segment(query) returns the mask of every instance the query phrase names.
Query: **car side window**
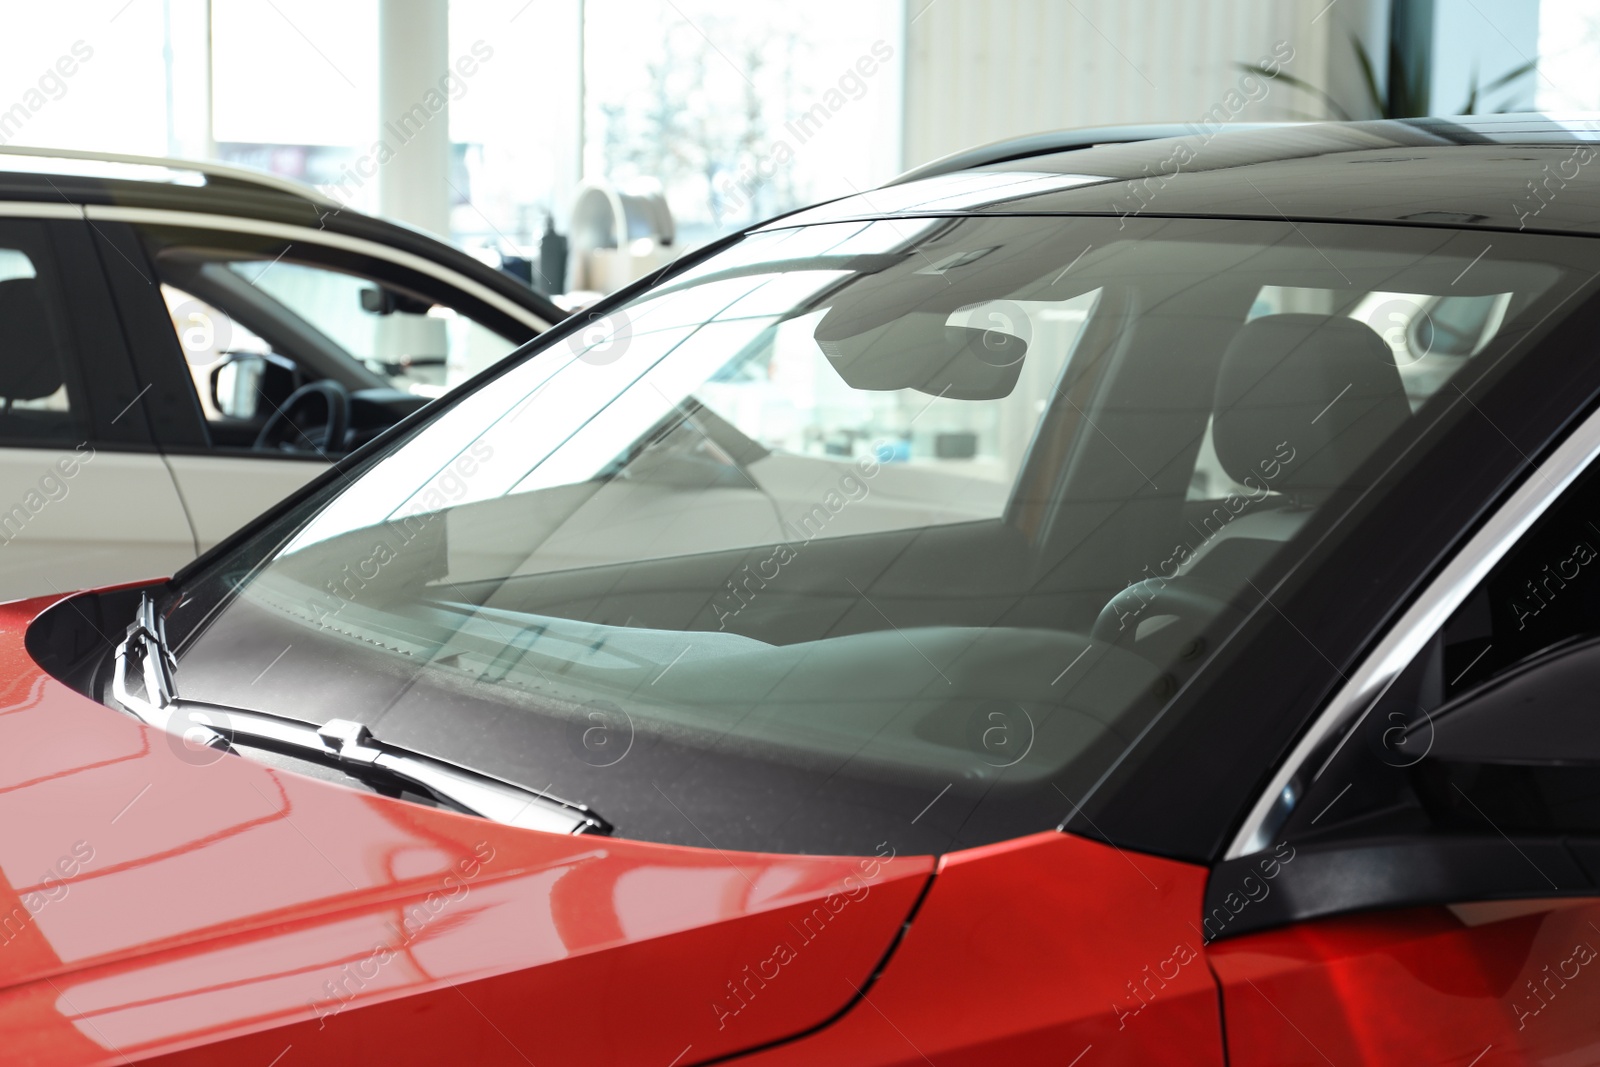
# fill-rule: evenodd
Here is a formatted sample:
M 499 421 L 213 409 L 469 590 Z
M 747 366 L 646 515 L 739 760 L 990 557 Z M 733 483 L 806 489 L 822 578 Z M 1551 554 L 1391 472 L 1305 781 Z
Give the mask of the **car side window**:
M 238 253 L 223 255 L 169 248 L 157 260 L 173 328 L 187 359 L 208 418 L 215 415 L 208 382 L 198 371 L 215 367 L 230 353 L 274 354 L 292 361 L 307 380 L 332 378 L 351 389 L 387 387 L 431 399 L 507 355 L 521 342 L 507 338 L 443 304 L 407 292 L 367 276 L 289 256 Z
M 307 263 L 282 260 L 275 263 L 234 260 L 225 267 L 324 334 L 368 370 L 384 378 L 391 387 L 433 398 L 512 352 L 516 344 L 451 308 L 407 294 L 362 276 Z
M 1517 663 L 1567 640 L 1600 633 L 1600 471 L 1592 468 L 1584 473 L 1516 544 L 1446 623 L 1441 633 L 1441 703 L 1496 676 Z
M 17 445 L 75 443 L 87 437 L 83 396 L 65 291 L 42 222 L 0 219 L 0 444 Z

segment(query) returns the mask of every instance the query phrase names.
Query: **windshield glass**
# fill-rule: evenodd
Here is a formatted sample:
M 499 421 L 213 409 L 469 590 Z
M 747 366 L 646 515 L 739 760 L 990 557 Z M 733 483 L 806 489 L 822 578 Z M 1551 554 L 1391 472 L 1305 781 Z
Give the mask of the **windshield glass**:
M 385 740 L 592 805 L 629 837 L 732 849 L 870 853 L 890 834 L 903 850 L 940 851 L 1055 827 L 1259 604 L 1264 574 L 1284 575 L 1459 395 L 1449 382 L 1498 361 L 1576 285 L 1563 239 L 1434 229 L 1211 220 L 990 217 L 832 223 L 755 233 L 571 336 L 546 343 L 189 579 L 169 617 L 182 695 L 310 719 L 359 719 Z

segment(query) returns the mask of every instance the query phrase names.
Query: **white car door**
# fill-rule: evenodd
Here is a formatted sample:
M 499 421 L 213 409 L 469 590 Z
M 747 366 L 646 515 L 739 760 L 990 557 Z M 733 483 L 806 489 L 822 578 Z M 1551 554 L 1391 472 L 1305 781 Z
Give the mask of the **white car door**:
M 268 508 L 325 471 L 330 464 L 314 459 L 280 459 L 264 456 L 235 455 L 220 453 L 209 455 L 171 453 L 166 457 L 172 476 L 182 495 L 198 551 L 204 552 Z
M 0 204 L 0 599 L 11 599 L 167 576 L 195 555 L 194 540 L 173 480 L 152 440 L 117 317 L 81 210 L 71 204 Z
M 166 577 L 195 557 L 195 544 L 170 476 L 157 453 L 111 451 L 85 440 L 75 445 L 63 442 L 46 447 L 0 447 L 0 601 Z

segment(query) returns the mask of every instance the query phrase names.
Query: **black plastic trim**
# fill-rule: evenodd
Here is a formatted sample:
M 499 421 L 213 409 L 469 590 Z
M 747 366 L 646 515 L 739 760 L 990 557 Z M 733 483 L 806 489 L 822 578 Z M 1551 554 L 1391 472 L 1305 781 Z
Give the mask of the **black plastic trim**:
M 1392 836 L 1294 847 L 1288 860 L 1278 857 L 1277 874 L 1269 878 L 1261 867 L 1269 851 L 1224 862 L 1214 868 L 1207 882 L 1202 921 L 1204 938 L 1210 942 L 1315 919 L 1363 912 L 1455 903 L 1600 895 L 1600 839 L 1572 842 L 1560 837 L 1509 838 L 1490 833 L 1482 836 Z
M 140 392 L 136 409 L 150 420 L 156 440 L 163 446 L 184 445 L 205 448 L 209 443 L 203 413 L 161 293 L 157 273 L 134 229 L 127 224 L 101 221 L 91 224 L 103 249 L 101 259 L 120 320 L 125 331 Z

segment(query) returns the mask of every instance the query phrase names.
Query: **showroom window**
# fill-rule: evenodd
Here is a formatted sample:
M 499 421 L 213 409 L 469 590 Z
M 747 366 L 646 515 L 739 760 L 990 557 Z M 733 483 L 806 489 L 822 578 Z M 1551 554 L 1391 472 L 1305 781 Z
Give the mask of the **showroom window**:
M 804 5 L 757 0 L 734 7 L 709 0 L 688 0 L 643 11 L 627 0 L 588 0 L 586 6 L 584 172 L 624 184 L 638 178 L 660 180 L 683 237 L 691 241 L 812 202 L 870 188 L 892 177 L 900 167 L 902 5 L 830 0 Z

